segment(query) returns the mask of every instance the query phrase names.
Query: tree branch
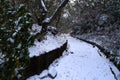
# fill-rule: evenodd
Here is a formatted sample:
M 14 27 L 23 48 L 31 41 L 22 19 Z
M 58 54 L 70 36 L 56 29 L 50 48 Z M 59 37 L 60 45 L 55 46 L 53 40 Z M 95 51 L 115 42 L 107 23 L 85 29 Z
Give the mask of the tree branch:
M 44 26 L 42 25 L 44 20 L 46 19 L 47 9 L 43 0 L 40 0 L 40 5 L 42 9 L 41 17 L 40 15 L 38 19 L 38 24 Z
M 64 8 L 65 6 L 68 2 L 70 0 L 63 0 L 59 6 L 58 7 L 50 18 L 51 18 L 51 22 L 56 18 L 58 13 L 62 10 L 63 6 Z
M 61 3 L 54 12 L 51 17 L 47 18 L 44 20 L 43 19 L 43 24 L 46 23 L 44 24 L 49 24 L 56 18 L 58 13 L 60 13 L 60 11 L 64 8 L 62 7 L 66 7 L 65 6 L 68 2 L 70 0 L 63 0 Z
M 40 0 L 40 4 L 41 4 L 43 10 L 42 15 L 39 19 L 38 17 L 38 24 L 43 27 L 42 28 L 41 32 L 36 35 L 37 37 L 39 34 L 42 35 L 41 38 L 46 34 L 47 28 L 48 23 L 49 24 L 57 17 L 58 13 L 60 13 L 63 8 L 64 6 L 65 8 L 65 6 L 68 2 L 70 0 L 63 0 L 61 3 L 54 12 L 51 17 L 47 18 L 46 17 L 47 10 L 43 0 Z
M 40 3 L 42 7 L 44 13 L 48 13 L 46 12 L 48 11 L 45 5 L 43 0 L 40 0 Z

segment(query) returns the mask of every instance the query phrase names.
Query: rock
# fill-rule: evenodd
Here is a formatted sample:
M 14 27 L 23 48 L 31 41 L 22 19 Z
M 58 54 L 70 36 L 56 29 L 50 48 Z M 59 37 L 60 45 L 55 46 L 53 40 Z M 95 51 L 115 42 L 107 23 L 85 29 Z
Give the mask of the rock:
M 54 35 L 56 35 L 58 32 L 57 28 L 50 26 L 46 29 Z

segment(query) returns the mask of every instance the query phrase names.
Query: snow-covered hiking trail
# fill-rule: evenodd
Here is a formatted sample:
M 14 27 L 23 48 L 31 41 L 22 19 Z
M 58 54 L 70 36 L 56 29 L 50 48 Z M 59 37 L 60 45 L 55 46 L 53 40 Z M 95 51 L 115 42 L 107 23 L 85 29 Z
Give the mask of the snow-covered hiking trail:
M 93 46 L 89 44 L 72 37 L 71 37 L 67 35 L 66 38 L 68 41 L 68 50 L 66 51 L 64 51 L 63 56 L 58 59 L 52 63 L 48 69 L 49 70 L 44 70 L 40 75 L 36 75 L 29 78 L 26 80 L 120 80 L 120 71 L 108 60 L 110 59 L 106 59 L 106 57 L 101 53 L 97 47 L 93 47 Z M 48 74 L 50 74 L 55 77 L 54 79 L 49 76 Z

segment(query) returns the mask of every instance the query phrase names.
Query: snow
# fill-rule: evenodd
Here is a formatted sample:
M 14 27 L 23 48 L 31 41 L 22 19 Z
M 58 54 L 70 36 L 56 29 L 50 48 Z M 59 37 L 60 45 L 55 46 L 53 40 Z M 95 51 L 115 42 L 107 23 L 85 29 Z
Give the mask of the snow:
M 1 65 L 4 61 L 5 60 L 0 59 L 0 63 Z
M 0 65 L 5 62 L 4 61 L 3 59 L 5 55 L 3 55 L 0 51 Z
M 64 18 L 68 18 L 69 17 L 68 13 L 64 13 L 63 16 Z
M 46 19 L 42 22 L 45 23 L 49 23 L 51 19 L 52 18 L 44 18 Z
M 37 24 L 33 24 L 32 27 L 31 33 L 29 34 L 33 35 L 37 35 L 36 34 L 41 32 L 42 26 L 40 26 Z
M 22 45 L 20 42 L 17 47 L 17 49 L 21 49 Z
M 15 22 L 15 23 L 17 27 L 19 23 L 22 18 L 23 17 L 19 17 Z
M 63 56 L 58 59 L 57 63 L 55 62 L 52 63 L 48 69 L 44 74 L 47 75 L 46 77 L 42 78 L 40 77 L 41 73 L 40 75 L 35 75 L 27 79 L 28 80 L 116 80 L 115 77 L 117 77 L 117 80 L 120 80 L 120 71 L 107 59 L 106 58 L 103 53 L 99 52 L 99 49 L 97 47 L 93 47 L 93 46 L 84 42 L 74 38 L 67 35 L 65 36 L 68 41 L 68 50 L 63 53 Z M 49 36 L 48 38 L 51 42 L 55 40 L 56 41 L 58 41 L 60 40 L 57 38 L 54 38 L 53 36 Z M 41 45 L 45 48 L 45 45 L 49 44 L 47 43 L 51 44 L 50 42 L 46 42 L 42 44 Z M 56 77 L 54 78 L 52 78 L 46 74 L 50 74 L 49 73 Z M 52 47 L 48 47 L 46 49 L 49 48 L 49 51 L 54 45 L 56 48 L 57 42 L 55 45 L 54 43 Z M 113 75 L 112 71 L 115 73 L 115 75 Z M 36 43 L 37 46 L 40 43 Z M 36 47 L 39 48 L 39 46 Z M 35 51 L 39 49 L 34 50 Z M 37 51 L 40 52 L 40 51 L 41 50 Z M 101 57 L 100 55 L 101 53 Z M 111 72 L 111 68 L 112 70 Z
M 67 39 L 63 38 L 65 36 L 60 35 L 62 36 L 54 36 L 51 34 L 49 34 L 44 37 L 47 39 L 40 42 L 36 40 L 34 43 L 35 45 L 31 47 L 28 49 L 30 54 L 28 55 L 31 57 L 35 56 L 39 56 L 41 54 L 45 54 L 43 53 L 48 52 L 52 50 L 60 47 L 66 40 Z
M 46 77 L 48 74 L 48 70 L 44 70 L 40 75 L 39 77 L 42 78 Z
M 73 7 L 75 5 L 75 1 L 77 0 L 70 0 L 70 3 Z
M 49 75 L 54 78 L 57 74 L 57 71 L 53 68 L 55 67 L 49 67 L 48 72 Z
M 8 38 L 7 41 L 11 41 L 9 42 L 14 43 L 14 39 L 12 38 Z
M 19 9 L 21 9 L 24 5 L 25 4 L 20 4 Z

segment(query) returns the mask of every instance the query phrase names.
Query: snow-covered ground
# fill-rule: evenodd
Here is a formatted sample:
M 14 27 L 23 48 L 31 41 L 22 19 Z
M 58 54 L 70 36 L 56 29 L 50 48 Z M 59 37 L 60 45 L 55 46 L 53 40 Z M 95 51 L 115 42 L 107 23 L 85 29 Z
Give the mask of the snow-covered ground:
M 34 45 L 34 46 L 28 48 L 30 49 L 28 49 L 30 54 L 29 55 L 30 57 L 37 56 L 38 56 L 46 52 L 48 52 L 61 46 L 66 40 L 65 36 L 63 35 L 55 36 L 50 33 L 52 32 L 48 32 L 46 36 L 45 35 L 45 40 L 44 40 L 40 42 L 37 40 L 35 40 Z M 35 35 L 40 32 L 42 27 L 37 24 L 33 24 L 31 32 L 31 35 Z M 50 27 L 53 28 L 55 27 Z
M 63 36 L 68 40 L 68 50 L 66 51 L 64 51 L 63 56 L 56 60 L 49 66 L 48 70 L 44 70 L 40 75 L 35 75 L 27 79 L 28 80 L 120 80 L 120 71 L 107 59 L 106 58 L 103 54 L 104 53 L 99 52 L 99 49 L 91 45 L 74 38 L 68 35 Z M 42 44 L 44 48 L 47 44 L 51 44 L 53 43 L 46 43 L 46 45 Z M 39 47 L 40 42 L 35 44 Z M 28 50 L 32 50 L 31 53 L 33 51 L 35 47 Z M 57 39 L 56 41 L 60 40 L 61 42 L 62 36 L 61 39 L 59 38 L 60 39 L 54 38 Z M 54 46 L 56 47 L 57 44 L 58 43 L 51 45 Z M 52 37 L 51 42 L 53 42 L 53 38 Z M 48 49 L 50 50 L 54 49 L 53 48 L 54 47 L 50 47 L 53 49 Z M 35 49 L 35 53 L 37 50 L 39 49 Z M 33 52 L 31 55 L 35 55 Z M 38 52 L 40 52 L 39 50 Z M 53 77 L 55 78 L 52 78 Z
M 58 48 L 63 44 L 64 44 L 66 40 L 65 37 L 61 36 L 63 35 L 58 36 L 54 36 L 50 33 L 49 33 L 45 36 L 45 40 L 44 40 L 40 42 L 37 40 L 34 42 L 35 45 L 29 48 L 29 54 L 30 52 L 29 56 L 31 57 L 35 56 L 39 56 L 39 55 L 44 53 L 47 52 L 48 52 L 54 49 Z

